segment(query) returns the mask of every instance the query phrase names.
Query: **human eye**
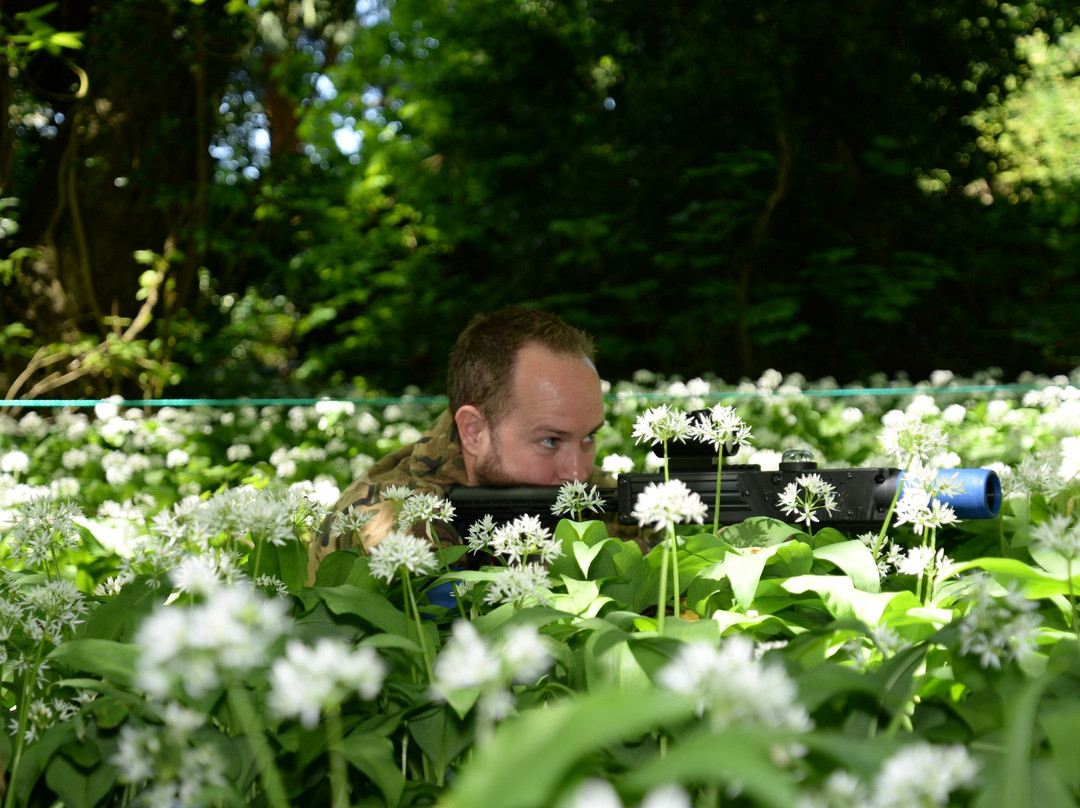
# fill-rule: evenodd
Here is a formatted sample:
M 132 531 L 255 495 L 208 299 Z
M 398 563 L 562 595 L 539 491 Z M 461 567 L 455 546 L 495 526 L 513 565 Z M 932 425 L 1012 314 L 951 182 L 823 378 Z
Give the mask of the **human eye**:
M 540 444 L 545 448 L 550 449 L 556 449 L 559 441 L 558 437 L 546 437 L 539 440 Z

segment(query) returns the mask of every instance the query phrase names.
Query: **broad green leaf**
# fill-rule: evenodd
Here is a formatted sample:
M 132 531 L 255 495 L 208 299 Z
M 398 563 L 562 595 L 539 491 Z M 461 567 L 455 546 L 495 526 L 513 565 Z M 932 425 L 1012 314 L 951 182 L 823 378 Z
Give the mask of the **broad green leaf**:
M 768 559 L 772 554 L 772 547 L 756 552 L 744 551 L 740 553 L 732 552 L 724 560 L 724 568 L 732 587 L 736 605 L 745 611 L 751 608 L 756 594 L 763 570 Z
M 529 711 L 507 721 L 498 728 L 490 743 L 476 750 L 474 755 L 460 770 L 452 788 L 443 799 L 444 808 L 546 808 L 556 803 L 554 799 L 576 768 L 608 746 L 628 741 L 636 741 L 651 730 L 684 722 L 694 715 L 694 700 L 676 695 L 630 691 L 623 692 L 603 691 L 583 694 L 577 698 L 560 702 L 542 710 Z
M 872 552 L 861 540 L 848 540 L 844 542 L 815 547 L 812 554 L 815 558 L 830 562 L 849 576 L 857 589 L 867 592 L 875 593 L 880 592 L 880 576 Z
M 780 520 L 768 517 L 752 517 L 737 524 L 731 525 L 722 529 L 719 534 L 720 538 L 731 546 L 740 548 L 765 547 L 780 544 L 787 541 L 792 535 L 799 532 L 797 528 Z
M 383 595 L 350 585 L 344 585 L 335 587 L 317 587 L 313 590 L 321 597 L 332 612 L 339 615 L 353 615 L 359 617 L 372 626 L 380 630 L 407 636 L 410 628 L 405 614 L 396 608 Z
M 64 643 L 52 650 L 47 657 L 51 662 L 78 672 L 86 672 L 109 679 L 126 686 L 130 686 L 134 680 L 139 653 L 138 648 L 131 644 L 101 639 L 76 639 Z
M 562 611 L 582 617 L 595 617 L 604 605 L 611 602 L 610 598 L 601 595 L 598 582 L 589 580 L 581 581 L 563 576 L 563 582 L 566 588 L 566 594 L 555 594 L 550 598 L 551 606 Z
M 652 758 L 626 776 L 626 786 L 637 793 L 671 783 L 690 783 L 723 786 L 737 784 L 740 793 L 744 793 L 757 805 L 789 808 L 798 802 L 798 790 L 794 779 L 787 767 L 778 762 L 777 751 L 801 739 L 792 733 L 753 728 L 734 728 L 727 731 L 691 737 L 674 748 L 669 748 L 665 756 Z
M 973 569 L 981 569 L 989 573 L 1000 583 L 1006 584 L 1010 579 L 1020 584 L 1026 597 L 1033 599 L 1048 598 L 1055 595 L 1070 595 L 1069 582 L 1041 571 L 1018 559 L 985 557 L 958 564 L 956 570 L 957 574 Z M 1080 592 L 1080 575 L 1074 575 L 1072 582 L 1072 592 Z
M 164 597 L 164 592 L 150 585 L 150 579 L 145 576 L 140 576 L 125 585 L 115 597 L 107 600 L 91 612 L 84 623 L 80 625 L 77 634 L 78 638 L 109 640 L 123 640 L 130 641 L 140 623 Z
M 339 748 L 348 762 L 371 780 L 381 791 L 386 804 L 392 806 L 400 803 L 405 781 L 396 759 L 393 743 L 385 737 L 370 733 L 353 733 L 342 741 Z
M 51 759 L 45 771 L 45 780 L 50 789 L 59 797 L 68 808 L 95 808 L 109 792 L 116 788 L 118 771 L 114 765 L 103 762 L 87 767 L 74 765 L 64 754 L 58 754 Z
M 409 734 L 416 742 L 433 766 L 439 777 L 474 741 L 475 731 L 471 716 L 467 719 L 461 719 L 449 705 L 439 705 L 421 717 L 412 719 L 408 723 Z
M 805 575 L 795 577 L 781 582 L 781 586 L 788 591 L 798 595 L 812 590 L 819 595 L 831 615 L 837 619 L 856 618 L 869 625 L 877 625 L 884 610 L 897 593 L 870 593 L 857 590 L 850 578 L 843 576 L 821 575 Z

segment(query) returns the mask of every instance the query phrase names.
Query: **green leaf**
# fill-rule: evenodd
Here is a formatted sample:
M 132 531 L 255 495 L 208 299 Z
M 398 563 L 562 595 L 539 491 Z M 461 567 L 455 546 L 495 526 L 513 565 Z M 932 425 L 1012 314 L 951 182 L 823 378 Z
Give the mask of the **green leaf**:
M 130 644 L 101 639 L 74 639 L 54 648 L 47 658 L 53 662 L 77 672 L 86 672 L 115 681 L 128 687 L 133 683 L 139 652 L 137 647 Z
M 880 592 L 880 576 L 871 550 L 861 540 L 849 540 L 813 548 L 813 554 L 815 558 L 830 562 L 849 576 L 857 589 L 868 592 Z
M 897 593 L 869 593 L 856 589 L 852 580 L 844 576 L 824 575 L 802 575 L 781 582 L 781 587 L 794 594 L 801 594 L 811 590 L 819 594 L 829 613 L 836 619 L 854 618 L 862 621 L 868 625 L 877 625 L 883 612 Z
M 798 529 L 780 520 L 769 517 L 751 517 L 738 524 L 731 525 L 722 529 L 719 534 L 720 538 L 731 546 L 741 548 L 766 547 L 784 543 L 794 534 L 799 533 Z
M 348 762 L 371 780 L 383 794 L 387 806 L 394 806 L 400 803 L 405 781 L 395 758 L 395 752 L 393 744 L 388 738 L 375 734 L 365 732 L 351 734 L 342 741 L 339 748 Z
M 1070 595 L 1070 587 L 1068 581 L 1047 574 L 1018 559 L 1006 558 L 985 557 L 957 564 L 956 574 L 972 569 L 982 569 L 989 573 L 1000 583 L 1006 584 L 1013 580 L 1023 587 L 1024 595 L 1031 599 L 1048 598 L 1055 595 Z M 1072 592 L 1080 591 L 1080 574 L 1072 578 Z
M 86 768 L 74 765 L 68 758 L 61 754 L 52 758 L 45 771 L 45 780 L 50 789 L 70 808 L 95 808 L 117 785 L 118 768 L 103 762 Z
M 724 570 L 731 584 L 736 605 L 744 611 L 749 610 L 752 606 L 765 565 L 768 559 L 772 554 L 772 550 L 763 550 L 758 552 L 732 552 L 724 560 Z
M 668 751 L 665 756 L 648 761 L 626 777 L 625 785 L 636 794 L 668 783 L 688 783 L 725 786 L 735 784 L 757 805 L 789 808 L 798 802 L 798 791 L 789 771 L 777 762 L 777 752 L 802 738 L 791 733 L 754 728 L 738 728 L 723 732 L 691 737 Z
M 563 576 L 563 582 L 567 590 L 566 594 L 554 594 L 551 599 L 551 606 L 562 611 L 584 617 L 595 617 L 605 604 L 610 603 L 611 599 L 601 595 L 599 583 L 591 580 L 581 581 Z
M 317 587 L 313 590 L 324 600 L 328 608 L 335 614 L 357 616 L 376 629 L 408 637 L 409 627 L 405 614 L 396 608 L 383 595 L 350 585 L 343 585 L 334 587 Z
M 86 620 L 79 628 L 78 637 L 86 639 L 119 640 L 131 640 L 138 625 L 165 596 L 160 589 L 151 586 L 151 580 L 145 576 L 140 576 L 125 585 L 115 597 L 108 599 L 90 613 Z
M 606 747 L 626 741 L 636 741 L 651 730 L 684 722 L 694 715 L 694 700 L 666 693 L 601 691 L 590 693 L 512 718 L 499 727 L 490 743 L 476 750 L 471 760 L 461 768 L 453 787 L 444 797 L 445 808 L 472 808 L 476 806 L 507 808 L 543 808 L 555 804 L 555 798 L 573 772 L 581 765 Z
M 458 716 L 454 710 L 447 705 L 439 705 L 424 716 L 410 720 L 408 724 L 409 734 L 417 743 L 440 776 L 474 741 L 475 731 L 471 718 L 464 719 Z

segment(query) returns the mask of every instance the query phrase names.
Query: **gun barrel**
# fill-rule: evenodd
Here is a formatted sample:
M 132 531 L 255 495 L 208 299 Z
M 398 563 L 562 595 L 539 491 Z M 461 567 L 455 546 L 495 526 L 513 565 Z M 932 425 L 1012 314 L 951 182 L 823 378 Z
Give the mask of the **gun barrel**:
M 830 513 L 820 511 L 817 526 L 830 526 L 847 531 L 878 530 L 883 523 L 899 486 L 903 485 L 903 471 L 893 468 L 813 469 L 813 471 L 834 488 L 837 507 Z M 550 512 L 558 494 L 559 486 L 522 486 L 499 488 L 457 486 L 447 490 L 447 497 L 456 509 L 455 526 L 462 535 L 485 514 L 490 514 L 496 523 L 503 523 L 526 514 L 537 516 L 550 527 L 559 520 Z M 784 488 L 806 472 L 802 470 L 763 471 L 752 468 L 724 470 L 721 477 L 719 523 L 735 524 L 752 517 L 770 517 L 791 523 L 795 517 L 782 511 L 779 499 Z M 938 497 L 951 505 L 960 519 L 984 519 L 997 517 L 1001 503 L 1001 482 L 994 472 L 986 469 L 960 469 L 940 472 L 943 476 L 955 475 L 961 493 Z M 599 488 L 605 512 L 615 514 L 621 524 L 634 524 L 633 510 L 635 502 L 647 485 L 664 481 L 662 474 L 630 474 L 619 475 L 617 488 Z M 679 471 L 675 476 L 701 497 L 708 509 L 705 523 L 713 522 L 716 496 L 716 474 L 714 470 Z

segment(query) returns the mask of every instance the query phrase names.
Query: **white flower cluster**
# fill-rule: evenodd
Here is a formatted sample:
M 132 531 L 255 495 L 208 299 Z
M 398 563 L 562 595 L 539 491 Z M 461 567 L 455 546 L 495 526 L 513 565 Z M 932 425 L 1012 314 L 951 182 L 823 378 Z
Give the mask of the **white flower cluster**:
M 756 726 L 803 731 L 811 729 L 811 722 L 804 706 L 800 703 L 796 684 L 781 667 L 767 664 L 757 658 L 753 641 L 741 634 L 722 639 L 719 647 L 707 642 L 689 642 L 682 645 L 672 661 L 658 672 L 658 684 L 667 690 L 696 697 L 698 714 L 707 717 L 714 728 L 719 729 L 741 726 Z
M 1036 633 L 1042 618 L 1034 612 L 1038 603 L 1025 598 L 1013 588 L 1005 589 L 983 572 L 968 578 L 969 590 L 965 597 L 969 604 L 967 611 L 958 622 L 961 653 L 977 656 L 984 668 L 1000 668 L 1003 660 L 1021 659 L 1035 651 L 1036 645 Z
M 837 509 L 835 487 L 823 479 L 820 474 L 803 474 L 787 485 L 779 497 L 779 503 L 784 513 L 797 517 L 797 521 L 805 524 L 809 531 L 812 524 L 819 521 L 817 513 L 820 509 L 830 514 Z
M 708 508 L 697 493 L 690 490 L 681 479 L 673 479 L 667 482 L 647 484 L 636 499 L 632 514 L 639 524 L 652 526 L 659 530 L 672 529 L 677 523 L 703 523 Z
M 21 508 L 13 528 L 8 535 L 11 556 L 30 567 L 40 568 L 64 550 L 77 546 L 79 542 L 78 522 L 84 518 L 81 510 L 72 502 L 57 500 L 51 497 L 36 497 L 26 502 Z
M 398 514 L 398 530 L 407 531 L 415 524 L 441 521 L 450 522 L 456 513 L 452 504 L 448 501 L 431 493 L 410 491 L 409 495 L 400 503 Z
M 918 415 L 903 414 L 898 417 L 887 420 L 883 419 L 884 427 L 879 439 L 886 454 L 892 456 L 902 468 L 910 468 L 927 461 L 946 450 L 947 443 L 946 437 L 939 427 L 922 421 Z
M 228 756 L 206 740 L 206 735 L 195 735 L 205 723 L 205 715 L 170 701 L 161 711 L 164 726 L 142 726 L 127 722 L 121 729 L 116 751 L 110 761 L 118 770 L 119 779 L 136 789 L 138 798 L 134 804 L 150 806 L 180 806 L 205 804 L 207 794 L 226 785 L 228 781 L 226 770 Z
M 664 443 L 671 440 L 683 442 L 690 436 L 692 425 L 690 417 L 682 410 L 664 404 L 657 407 L 648 409 L 637 418 L 632 433 L 636 443 L 646 441 L 652 444 Z
M 1059 555 L 1067 561 L 1075 561 L 1080 558 L 1080 520 L 1066 514 L 1055 513 L 1045 521 L 1031 529 L 1032 547 L 1042 548 Z
M 571 516 L 579 520 L 583 517 L 585 511 L 601 512 L 603 508 L 603 500 L 596 486 L 591 486 L 582 481 L 575 480 L 563 484 L 559 489 L 556 500 L 551 509 L 554 515 Z
M 579 785 L 562 808 L 626 808 L 615 788 L 607 781 L 597 778 L 589 778 Z M 690 796 L 681 786 L 670 784 L 657 787 L 649 791 L 638 805 L 638 808 L 691 808 Z
M 532 685 L 536 683 L 552 665 L 553 661 L 547 643 L 533 625 L 512 626 L 493 641 L 481 636 L 473 624 L 462 619 L 454 622 L 451 636 L 435 661 L 432 688 L 438 697 L 445 699 L 456 691 L 479 689 L 482 694 L 481 708 L 491 719 L 500 720 L 512 709 L 512 698 L 509 689 L 512 684 Z
M 339 639 L 323 637 L 312 647 L 295 640 L 288 642 L 285 656 L 274 661 L 270 675 L 269 706 L 281 717 L 297 717 L 305 727 L 313 728 L 324 710 L 338 706 L 351 692 L 356 692 L 365 700 L 372 700 L 379 694 L 387 668 L 374 649 L 366 647 L 355 648 Z
M 535 515 L 525 515 L 498 526 L 489 514 L 471 526 L 466 538 L 469 549 L 474 552 L 489 552 L 498 557 L 507 565 L 497 571 L 488 588 L 485 597 L 486 603 L 512 603 L 519 606 L 534 600 L 540 603 L 547 603 L 551 595 L 549 578 L 546 565 L 563 554 L 561 545 Z
M 165 701 L 180 689 L 196 699 L 254 669 L 268 665 L 272 647 L 291 628 L 284 601 L 266 599 L 249 585 L 214 587 L 201 602 L 190 605 L 171 604 L 158 606 L 139 626 L 133 641 L 139 653 L 136 669 L 136 684 L 151 696 Z
M 961 745 L 937 746 L 919 740 L 904 747 L 885 761 L 871 783 L 867 784 L 847 771 L 839 770 L 829 776 L 820 792 L 803 793 L 796 808 L 908 808 L 913 805 L 922 808 L 943 808 L 950 804 L 950 794 L 975 787 L 979 767 Z
M 388 584 L 396 577 L 406 574 L 413 576 L 429 575 L 437 570 L 440 565 L 429 540 L 396 530 L 390 532 L 370 550 L 370 570 L 373 576 L 383 580 Z
M 751 428 L 738 415 L 734 407 L 723 405 L 716 405 L 694 422 L 688 433 L 690 437 L 704 443 L 710 443 L 717 452 L 726 447 L 729 453 L 734 454 L 737 449 L 748 445 L 752 436 Z
M 959 520 L 952 506 L 933 496 L 926 490 L 905 486 L 904 492 L 897 503 L 894 513 L 894 525 L 910 524 L 916 535 L 921 535 L 926 531 L 935 531 L 939 528 L 957 523 Z

